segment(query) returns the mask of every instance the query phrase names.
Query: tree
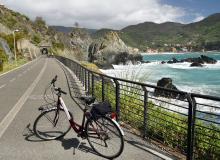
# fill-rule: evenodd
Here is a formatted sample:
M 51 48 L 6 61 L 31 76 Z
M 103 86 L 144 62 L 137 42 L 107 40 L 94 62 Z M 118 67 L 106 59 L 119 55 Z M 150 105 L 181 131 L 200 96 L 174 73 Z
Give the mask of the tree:
M 79 27 L 79 23 L 77 22 L 74 23 L 75 28 L 78 28 Z
M 37 25 L 35 26 L 39 28 L 44 27 L 46 26 L 46 22 L 44 21 L 42 17 L 38 16 L 35 18 L 34 24 Z

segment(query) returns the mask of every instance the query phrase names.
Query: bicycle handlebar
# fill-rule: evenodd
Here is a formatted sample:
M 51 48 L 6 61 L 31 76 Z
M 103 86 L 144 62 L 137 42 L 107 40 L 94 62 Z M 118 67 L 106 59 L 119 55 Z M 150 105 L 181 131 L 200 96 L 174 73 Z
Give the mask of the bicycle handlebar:
M 54 90 L 60 93 L 62 93 L 66 95 L 67 93 L 66 92 L 61 90 L 61 88 L 56 88 L 55 86 Z
M 52 79 L 51 84 L 54 84 L 57 80 L 57 75 Z
M 55 91 L 57 91 L 59 95 L 61 93 L 66 95 L 67 93 L 60 88 L 55 87 L 55 83 L 57 80 L 57 76 L 58 78 L 57 74 L 52 80 L 50 84 L 53 85 Z

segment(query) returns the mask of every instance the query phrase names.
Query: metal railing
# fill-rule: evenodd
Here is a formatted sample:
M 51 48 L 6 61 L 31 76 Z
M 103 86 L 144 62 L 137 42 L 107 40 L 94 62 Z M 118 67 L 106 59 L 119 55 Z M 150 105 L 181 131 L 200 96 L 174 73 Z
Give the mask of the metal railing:
M 163 143 L 179 151 L 185 155 L 187 160 L 198 159 L 219 159 L 220 155 L 220 97 L 216 97 L 207 95 L 203 95 L 167 89 L 147 84 L 114 77 L 94 72 L 84 67 L 77 62 L 60 56 L 56 56 L 57 59 L 73 71 L 81 82 L 82 82 L 85 89 L 88 93 L 94 96 L 100 101 L 109 101 L 112 105 L 117 114 L 119 119 L 135 128 L 140 130 L 144 137 L 150 138 Z M 159 96 L 154 93 L 156 92 L 161 94 Z

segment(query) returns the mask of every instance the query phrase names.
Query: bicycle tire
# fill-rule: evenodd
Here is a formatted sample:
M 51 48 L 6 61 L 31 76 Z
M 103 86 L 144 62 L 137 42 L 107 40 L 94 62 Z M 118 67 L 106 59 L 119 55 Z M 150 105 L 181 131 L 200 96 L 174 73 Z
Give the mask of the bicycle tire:
M 71 127 L 69 122 L 63 109 L 60 109 L 59 112 L 59 117 L 55 127 L 53 123 L 53 122 L 57 109 L 55 108 L 50 110 L 42 112 L 36 119 L 34 123 L 33 130 L 37 137 L 44 140 L 52 140 L 57 139 L 62 137 L 69 131 Z M 72 115 L 69 111 L 71 118 L 72 116 Z
M 104 116 L 100 116 L 97 120 L 92 119 L 92 118 L 87 120 L 86 125 L 86 133 L 87 139 L 92 149 L 96 152 L 101 156 L 108 159 L 112 159 L 117 157 L 120 156 L 123 151 L 124 147 L 124 139 L 122 134 L 119 128 L 110 118 Z M 113 146 L 110 147 L 111 144 L 115 144 L 115 146 L 111 147 Z M 96 139 L 95 141 L 93 140 Z M 111 141 L 110 143 L 108 142 Z M 113 154 L 112 152 L 113 150 Z

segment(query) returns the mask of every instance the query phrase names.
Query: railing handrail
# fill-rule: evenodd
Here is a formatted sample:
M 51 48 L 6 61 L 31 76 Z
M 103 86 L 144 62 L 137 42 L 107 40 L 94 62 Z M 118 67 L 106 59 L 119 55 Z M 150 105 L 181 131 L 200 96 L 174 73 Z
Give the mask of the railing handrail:
M 78 62 L 72 59 L 67 58 L 66 57 L 58 56 L 56 57 L 60 57 L 65 58 L 69 60 L 70 60 L 79 65 L 84 69 L 93 74 L 94 74 L 104 77 L 117 80 L 120 81 L 131 83 L 138 85 L 139 85 L 152 88 L 163 90 L 170 92 L 171 92 L 184 95 L 191 94 L 192 97 L 197 98 L 203 98 L 211 100 L 220 101 L 220 97 L 208 95 L 203 94 L 199 94 L 195 93 L 182 91 L 178 90 L 169 89 L 167 88 L 161 87 L 154 85 L 148 84 L 141 82 L 134 81 L 121 78 L 111 76 L 101 73 L 95 72 L 97 71 L 92 71 L 92 70 L 85 67 Z
M 127 96 L 128 99 L 141 100 L 141 108 L 144 109 L 141 113 L 142 118 L 139 122 L 143 128 L 144 137 L 147 136 L 148 128 L 152 126 L 152 123 L 159 125 L 157 121 L 153 121 L 151 118 L 159 120 L 159 121 L 164 128 L 167 124 L 168 129 L 170 127 L 168 123 L 176 124 L 172 126 L 174 130 L 179 132 L 179 128 L 174 128 L 179 123 L 179 127 L 183 125 L 187 125 L 185 129 L 186 130 L 181 130 L 183 140 L 180 137 L 180 142 L 186 143 L 187 148 L 184 148 L 184 145 L 180 145 L 180 149 L 184 149 L 184 154 L 186 154 L 187 160 L 193 160 L 195 155 L 194 150 L 196 140 L 195 136 L 201 133 L 195 133 L 195 131 L 199 125 L 195 123 L 198 120 L 207 123 L 215 124 L 219 124 L 212 120 L 207 119 L 198 117 L 197 113 L 206 113 L 201 111 L 200 111 L 198 106 L 201 105 L 208 107 L 214 108 L 220 110 L 220 106 L 213 106 L 205 103 L 201 104 L 196 102 L 196 98 L 199 98 L 207 100 L 211 100 L 220 102 L 220 97 L 199 94 L 170 89 L 148 84 L 111 76 L 106 75 L 102 73 L 97 72 L 87 68 L 76 61 L 65 57 L 57 56 L 56 58 L 63 63 L 73 71 L 82 83 L 86 91 L 94 96 L 98 97 L 100 101 L 109 100 L 107 89 L 106 84 L 108 87 L 108 82 L 112 82 L 110 86 L 113 86 L 114 89 L 113 100 L 111 101 L 115 107 L 115 109 L 117 116 L 117 120 L 120 120 L 120 116 L 133 116 L 128 113 L 130 109 L 135 109 L 135 107 L 126 108 L 126 107 L 132 106 L 130 100 L 128 104 L 126 104 L 122 101 L 127 100 L 122 96 Z M 162 94 L 166 92 L 169 93 L 163 98 L 169 98 L 169 94 L 175 93 L 174 99 L 184 102 L 186 106 L 180 108 L 184 108 L 187 113 L 185 115 L 180 111 L 176 111 L 172 109 L 159 105 L 149 100 L 154 100 L 161 101 L 159 97 L 159 99 L 154 98 L 154 96 L 158 97 L 157 95 L 153 95 L 153 98 L 149 93 L 156 92 L 151 90 L 152 89 L 157 89 L 162 91 Z M 123 88 L 124 86 L 130 88 L 141 90 L 144 95 L 136 93 L 131 90 L 136 95 L 140 96 L 139 98 L 130 96 L 125 94 L 124 91 L 131 93 L 129 89 Z M 208 130 L 208 134 L 212 130 L 214 131 L 214 135 L 220 133 L 219 131 L 212 128 L 200 124 L 200 128 Z M 165 125 L 164 122 L 164 118 L 159 118 L 160 114 L 165 115 L 173 120 L 167 120 Z M 176 104 L 170 103 L 163 100 L 162 101 L 167 104 L 178 107 L 180 105 Z M 153 109 L 150 106 L 153 104 L 158 109 L 162 109 L 162 111 Z M 169 133 L 162 138 L 164 138 L 171 133 L 170 130 L 165 130 Z M 158 126 L 154 127 L 154 131 L 157 131 Z M 100 91 L 100 95 L 97 94 L 95 90 Z M 188 142 L 184 141 L 184 137 L 187 137 L 187 141 Z M 133 102 L 135 106 L 139 102 Z M 139 111 L 135 112 L 140 116 Z M 154 115 L 155 111 L 159 116 Z M 176 119 L 178 122 L 171 122 Z M 133 119 L 128 122 L 132 122 L 135 120 Z M 99 84 L 101 88 L 94 88 L 99 86 Z M 214 114 L 209 114 L 207 111 L 207 115 L 212 115 Z M 182 119 L 180 124 L 178 120 Z M 96 81 L 101 83 L 94 83 Z M 215 116 L 219 116 L 216 113 Z M 171 142 L 173 145 L 175 142 Z M 216 153 L 213 154 L 215 157 Z M 152 88 L 150 90 L 147 88 Z M 213 139 L 216 140 L 216 137 Z M 182 98 L 179 96 L 183 96 Z M 127 110 L 128 112 L 124 112 Z M 157 134 L 153 134 L 153 136 Z

